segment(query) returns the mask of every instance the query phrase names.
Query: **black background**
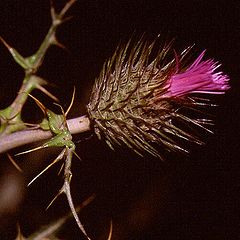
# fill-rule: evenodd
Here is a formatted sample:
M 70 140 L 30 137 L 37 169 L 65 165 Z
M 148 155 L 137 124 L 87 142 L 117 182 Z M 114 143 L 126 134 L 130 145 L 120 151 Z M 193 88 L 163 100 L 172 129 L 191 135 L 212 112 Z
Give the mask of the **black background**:
M 112 55 L 117 44 L 122 40 L 126 40 L 134 34 L 137 36 L 143 34 L 152 39 L 161 33 L 164 40 L 175 38 L 175 48 L 181 50 L 194 43 L 196 52 L 207 49 L 207 57 L 213 58 L 222 63 L 222 69 L 230 78 L 231 90 L 219 99 L 220 106 L 216 109 L 216 132 L 214 136 L 207 136 L 207 144 L 203 147 L 195 148 L 187 159 L 181 156 L 173 157 L 164 163 L 152 158 L 140 158 L 125 149 L 120 149 L 115 152 L 111 151 L 94 137 L 89 140 L 77 144 L 79 154 L 84 161 L 74 161 L 72 187 L 74 202 L 79 203 L 93 193 L 97 194 L 95 201 L 83 211 L 81 218 L 92 239 L 106 239 L 110 219 L 113 220 L 113 240 L 126 239 L 238 239 L 239 218 L 239 200 L 238 196 L 240 180 L 239 171 L 240 129 L 239 58 L 240 20 L 239 16 L 240 8 L 238 1 L 171 1 L 164 0 L 94 1 L 79 0 L 69 12 L 74 18 L 61 26 L 57 35 L 60 42 L 66 46 L 67 52 L 53 46 L 49 51 L 39 74 L 58 87 L 48 87 L 60 100 L 65 109 L 70 101 L 73 87 L 77 88 L 76 100 L 70 117 L 87 113 L 85 109 L 93 82 L 98 75 L 105 60 Z M 50 24 L 49 1 L 25 0 L 27 1 L 0 0 L 0 35 L 12 46 L 25 56 L 31 55 L 38 47 L 47 31 Z M 1 239 L 14 239 L 16 222 L 19 221 L 24 235 L 28 235 L 43 225 L 68 211 L 67 204 L 64 197 L 60 197 L 47 212 L 43 211 L 51 199 L 61 186 L 62 178 L 57 176 L 58 165 L 42 177 L 30 188 L 24 189 L 25 198 L 15 213 L 4 217 L 1 227 Z M 12 102 L 21 84 L 23 72 L 14 62 L 3 45 L 0 45 L 0 107 L 3 108 Z M 26 183 L 54 158 L 55 152 L 42 152 L 22 157 L 18 161 L 25 171 L 24 179 Z M 81 235 L 73 221 L 60 233 L 61 239 L 81 239 Z M 26 121 L 38 121 L 40 112 L 30 100 L 24 109 L 24 117 Z M 2 155 L 0 165 L 2 178 L 15 171 Z M 53 107 L 50 100 L 37 91 L 33 93 L 49 107 Z M 53 1 L 59 10 L 64 1 Z M 79 142 L 82 136 L 77 136 L 75 140 Z

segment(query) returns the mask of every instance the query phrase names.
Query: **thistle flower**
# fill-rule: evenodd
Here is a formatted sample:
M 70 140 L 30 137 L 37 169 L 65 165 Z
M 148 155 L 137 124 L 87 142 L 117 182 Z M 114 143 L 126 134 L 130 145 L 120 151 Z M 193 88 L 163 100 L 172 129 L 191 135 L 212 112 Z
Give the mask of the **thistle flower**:
M 220 64 L 211 59 L 207 60 L 203 60 L 205 51 L 200 54 L 195 61 L 189 64 L 185 59 L 189 54 L 191 47 L 187 48 L 178 56 L 172 49 L 172 43 L 159 48 L 156 53 L 157 46 L 156 41 L 149 43 L 141 38 L 134 46 L 131 40 L 123 47 L 119 46 L 113 56 L 104 65 L 99 77 L 95 81 L 90 101 L 87 107 L 90 119 L 92 120 L 95 132 L 100 139 L 103 137 L 109 146 L 113 148 L 115 144 L 120 145 L 125 144 L 136 152 L 141 155 L 145 152 L 147 152 L 154 156 L 162 158 L 162 154 L 158 150 L 160 145 L 164 151 L 175 151 L 188 152 L 183 141 L 202 144 L 199 135 L 195 133 L 197 129 L 201 128 L 209 131 L 205 125 L 210 123 L 210 119 L 205 118 L 201 108 L 211 105 L 208 99 L 209 94 L 223 94 L 229 87 L 228 83 L 229 77 L 218 70 Z M 193 116 L 192 112 L 199 113 L 199 109 L 203 115 L 200 119 Z M 195 95 L 202 94 L 201 98 Z

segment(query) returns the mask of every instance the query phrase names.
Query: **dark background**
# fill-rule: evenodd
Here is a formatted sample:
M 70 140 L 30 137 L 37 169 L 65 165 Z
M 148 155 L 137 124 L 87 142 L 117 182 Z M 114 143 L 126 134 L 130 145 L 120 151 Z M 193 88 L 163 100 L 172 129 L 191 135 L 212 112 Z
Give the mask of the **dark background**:
M 93 1 L 79 0 L 69 13 L 74 18 L 61 26 L 57 34 L 58 38 L 66 47 L 67 51 L 54 47 L 50 48 L 39 74 L 57 87 L 50 86 L 48 89 L 56 95 L 65 109 L 70 101 L 73 87 L 77 88 L 76 100 L 70 117 L 78 116 L 87 113 L 85 109 L 93 82 L 98 75 L 105 60 L 112 55 L 117 44 L 122 40 L 126 40 L 133 35 L 139 36 L 144 33 L 151 40 L 161 32 L 164 40 L 175 38 L 175 48 L 179 51 L 194 43 L 196 52 L 207 49 L 207 56 L 221 62 L 223 71 L 230 76 L 232 89 L 219 99 L 219 106 L 216 111 L 216 132 L 214 136 L 207 136 L 206 146 L 194 148 L 189 157 L 173 156 L 164 163 L 150 157 L 140 158 L 123 148 L 113 152 L 94 137 L 86 141 L 82 141 L 90 135 L 76 136 L 78 151 L 83 161 L 74 160 L 72 187 L 73 197 L 76 205 L 93 193 L 97 194 L 96 200 L 82 212 L 81 218 L 90 236 L 94 239 L 106 239 L 110 220 L 113 219 L 113 240 L 124 239 L 205 239 L 239 239 L 239 194 L 240 177 L 239 173 L 240 133 L 239 55 L 240 23 L 240 4 L 236 1 L 169 1 L 165 0 Z M 15 209 L 0 217 L 0 239 L 14 239 L 17 221 L 20 225 L 25 236 L 37 230 L 41 226 L 69 211 L 64 197 L 60 197 L 46 213 L 45 208 L 61 186 L 62 178 L 56 174 L 60 166 L 55 167 L 43 176 L 29 188 L 25 189 L 24 185 L 55 157 L 57 153 L 52 151 L 46 152 L 42 151 L 37 154 L 22 156 L 16 159 L 25 171 L 23 175 L 17 173 L 10 163 L 2 155 L 0 166 L 0 183 L 11 182 L 11 177 L 18 180 L 20 192 L 15 198 L 22 198 L 21 204 Z M 8 0 L 0 0 L 0 35 L 12 46 L 25 56 L 31 55 L 38 47 L 45 35 L 50 24 L 49 1 L 28 0 L 24 1 Z M 3 45 L 0 45 L 0 107 L 3 108 L 12 102 L 21 84 L 23 72 L 14 62 Z M 59 234 L 61 239 L 81 239 L 81 235 L 74 222 L 70 222 Z M 26 121 L 38 121 L 40 112 L 36 108 L 33 102 L 29 100 L 24 109 L 24 117 Z M 37 91 L 33 93 L 51 109 L 51 101 Z M 59 9 L 65 1 L 61 0 L 53 2 Z M 22 149 L 18 149 L 10 153 L 14 154 Z

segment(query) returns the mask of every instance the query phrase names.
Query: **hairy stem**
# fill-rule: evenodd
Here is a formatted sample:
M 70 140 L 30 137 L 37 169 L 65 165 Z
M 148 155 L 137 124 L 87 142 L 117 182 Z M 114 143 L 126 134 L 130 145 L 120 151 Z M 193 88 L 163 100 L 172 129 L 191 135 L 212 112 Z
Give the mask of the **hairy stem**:
M 9 135 L 4 136 L 0 138 L 0 153 L 3 153 L 9 150 L 23 145 L 28 144 L 47 139 L 51 138 L 53 135 L 50 131 L 46 131 L 39 129 L 35 130 L 24 130 L 13 133 Z M 85 132 L 89 130 L 90 130 L 90 121 L 88 117 L 86 116 L 82 116 L 77 118 L 67 120 L 67 124 L 71 133 L 71 134 L 75 134 Z

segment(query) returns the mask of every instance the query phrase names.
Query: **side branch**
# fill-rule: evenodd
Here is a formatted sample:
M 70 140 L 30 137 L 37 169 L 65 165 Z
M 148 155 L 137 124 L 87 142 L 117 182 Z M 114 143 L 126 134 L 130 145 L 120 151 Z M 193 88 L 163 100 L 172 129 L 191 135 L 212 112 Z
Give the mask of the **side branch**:
M 3 153 L 11 149 L 27 144 L 51 138 L 53 135 L 50 131 L 46 131 L 39 129 L 35 130 L 25 130 L 16 132 L 6 136 L 3 136 L 0 140 L 0 153 Z M 85 132 L 89 130 L 90 130 L 90 122 L 88 117 L 86 116 L 82 116 L 77 118 L 67 120 L 67 124 L 71 133 L 71 134 L 75 134 Z

